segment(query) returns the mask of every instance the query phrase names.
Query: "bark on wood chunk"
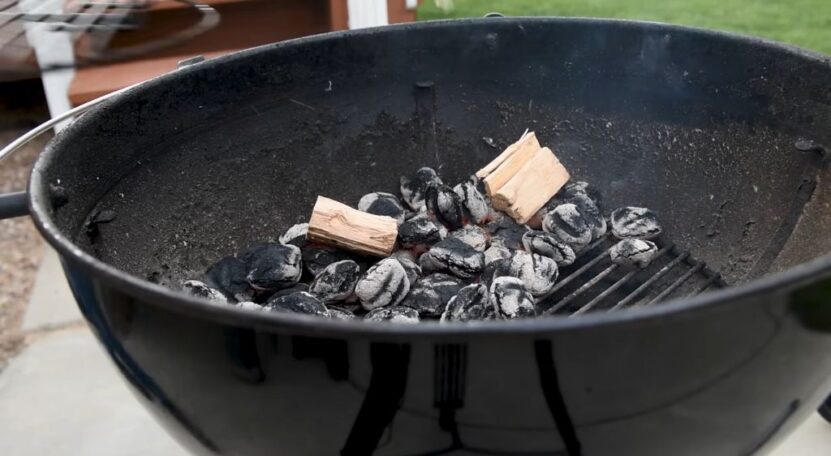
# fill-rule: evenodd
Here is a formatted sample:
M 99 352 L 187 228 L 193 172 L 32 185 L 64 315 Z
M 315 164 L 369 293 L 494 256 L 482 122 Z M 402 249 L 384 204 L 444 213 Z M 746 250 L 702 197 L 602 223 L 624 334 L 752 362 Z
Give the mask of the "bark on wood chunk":
M 308 234 L 308 240 L 368 255 L 385 257 L 391 254 L 394 248 L 397 236 L 398 224 L 394 218 L 366 213 L 331 199 L 318 195 L 309 223 Z
M 498 156 L 487 165 L 478 171 L 475 175 L 482 180 L 491 174 L 502 164 L 509 158 L 522 149 L 527 149 L 536 150 L 541 147 L 536 137 L 534 132 L 526 132 L 518 141 L 510 145 Z
M 528 162 L 541 147 L 534 133 L 530 132 L 509 148 L 514 147 L 513 153 L 509 156 L 495 169 L 483 179 L 486 191 L 490 194 L 495 193 L 510 181 L 513 176 Z
M 568 172 L 549 148 L 545 147 L 536 151 L 516 172 L 505 185 L 493 192 L 488 192 L 495 208 L 506 213 L 519 223 L 525 223 L 571 178 Z

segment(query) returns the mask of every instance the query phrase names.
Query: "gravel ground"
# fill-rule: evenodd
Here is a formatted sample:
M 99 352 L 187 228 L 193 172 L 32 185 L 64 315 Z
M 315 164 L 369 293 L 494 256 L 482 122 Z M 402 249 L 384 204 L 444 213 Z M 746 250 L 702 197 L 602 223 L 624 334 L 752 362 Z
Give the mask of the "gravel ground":
M 0 221 L 0 370 L 8 358 L 22 348 L 25 337 L 19 329 L 42 255 L 43 241 L 28 217 Z M 39 80 L 13 83 L 0 83 L 0 146 L 4 146 L 48 117 Z M 48 138 L 42 138 L 0 163 L 0 193 L 24 190 L 31 165 Z

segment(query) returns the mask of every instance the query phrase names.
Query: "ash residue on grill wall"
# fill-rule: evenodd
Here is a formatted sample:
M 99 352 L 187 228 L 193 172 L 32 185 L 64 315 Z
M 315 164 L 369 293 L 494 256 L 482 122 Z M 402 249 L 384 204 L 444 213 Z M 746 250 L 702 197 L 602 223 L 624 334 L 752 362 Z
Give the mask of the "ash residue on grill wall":
M 579 110 L 550 108 L 543 100 L 501 101 L 479 104 L 468 101 L 476 93 L 443 93 L 438 86 L 436 137 L 437 152 L 426 148 L 411 106 L 398 107 L 404 112 L 381 112 L 364 125 L 332 108 L 312 111 L 292 103 L 280 104 L 281 115 L 269 116 L 249 112 L 247 117 L 190 130 L 172 138 L 134 166 L 103 198 L 96 208 L 115 212 L 115 220 L 98 226 L 99 235 L 92 244 L 85 235 L 78 235 L 79 242 L 101 259 L 138 276 L 176 287 L 185 279 L 196 276 L 216 259 L 226 256 L 255 241 L 276 240 L 282 228 L 307 220 L 317 194 L 355 202 L 367 191 L 396 191 L 398 177 L 422 166 L 435 166 L 449 182 L 460 182 L 475 168 L 485 164 L 528 126 L 546 143 L 550 144 L 575 178 L 590 181 L 603 193 L 607 207 L 634 205 L 655 208 L 664 224 L 666 237 L 722 273 L 728 283 L 739 283 L 753 267 L 783 221 L 783 209 L 793 202 L 809 160 L 793 151 L 794 138 L 774 130 L 738 123 L 687 126 L 609 116 L 600 118 Z

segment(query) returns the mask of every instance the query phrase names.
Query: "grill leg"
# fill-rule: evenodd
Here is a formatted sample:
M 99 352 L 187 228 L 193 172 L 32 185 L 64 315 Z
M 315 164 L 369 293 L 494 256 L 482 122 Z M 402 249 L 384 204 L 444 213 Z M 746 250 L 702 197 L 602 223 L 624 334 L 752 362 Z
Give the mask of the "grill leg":
M 820 407 L 818 410 L 819 414 L 824 418 L 831 424 L 831 395 L 826 400 Z

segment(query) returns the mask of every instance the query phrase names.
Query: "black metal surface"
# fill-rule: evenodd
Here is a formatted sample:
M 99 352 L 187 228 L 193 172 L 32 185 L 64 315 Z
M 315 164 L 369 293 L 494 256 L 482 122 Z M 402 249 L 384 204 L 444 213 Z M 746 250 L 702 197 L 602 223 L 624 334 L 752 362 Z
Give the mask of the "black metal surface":
M 830 144 L 831 66 L 826 58 L 756 40 L 663 25 L 591 20 L 495 19 L 417 24 L 295 40 L 196 65 L 154 81 L 90 113 L 61 133 L 37 162 L 29 185 L 35 224 L 63 256 L 78 303 L 124 375 L 174 434 L 197 451 L 231 454 L 335 454 L 342 450 L 375 448 L 377 454 L 430 454 L 455 442 L 493 454 L 681 455 L 744 454 L 766 449 L 822 403 L 831 380 L 831 263 L 824 221 L 830 177 L 822 156 L 793 147 L 801 139 Z M 440 167 L 447 181 L 460 180 L 495 154 L 481 136 L 506 144 L 529 127 L 552 146 L 574 176 L 599 186 L 605 208 L 637 203 L 659 211 L 667 239 L 722 274 L 733 287 L 658 305 L 630 305 L 655 294 L 630 298 L 623 312 L 590 312 L 574 317 L 466 324 L 371 325 L 273 313 L 253 313 L 204 303 L 143 279 L 152 272 L 171 285 L 254 240 L 274 238 L 291 222 L 305 220 L 318 192 L 351 203 L 367 191 L 395 189 L 398 176 L 425 164 Z M 92 243 L 81 233 L 93 209 L 112 210 L 116 216 Z M 52 208 L 47 188 L 59 179 L 66 188 L 67 204 Z M 632 287 L 624 282 L 593 307 L 603 310 Z M 652 283 L 674 285 L 681 277 L 671 275 L 689 258 L 682 254 L 677 265 Z M 765 259 L 767 276 L 745 283 L 760 258 Z M 435 345 L 464 346 L 464 356 L 446 357 Z M 698 277 L 676 290 L 712 286 L 708 278 Z M 427 103 L 417 102 L 427 80 L 433 88 Z M 241 332 L 246 343 L 227 344 L 227 336 Z M 309 352 L 329 356 L 295 356 L 298 342 Z M 598 283 L 623 280 L 613 271 Z
M 28 205 L 28 195 L 24 192 L 16 192 L 18 193 L 0 194 L 0 219 L 24 216 L 29 214 Z

